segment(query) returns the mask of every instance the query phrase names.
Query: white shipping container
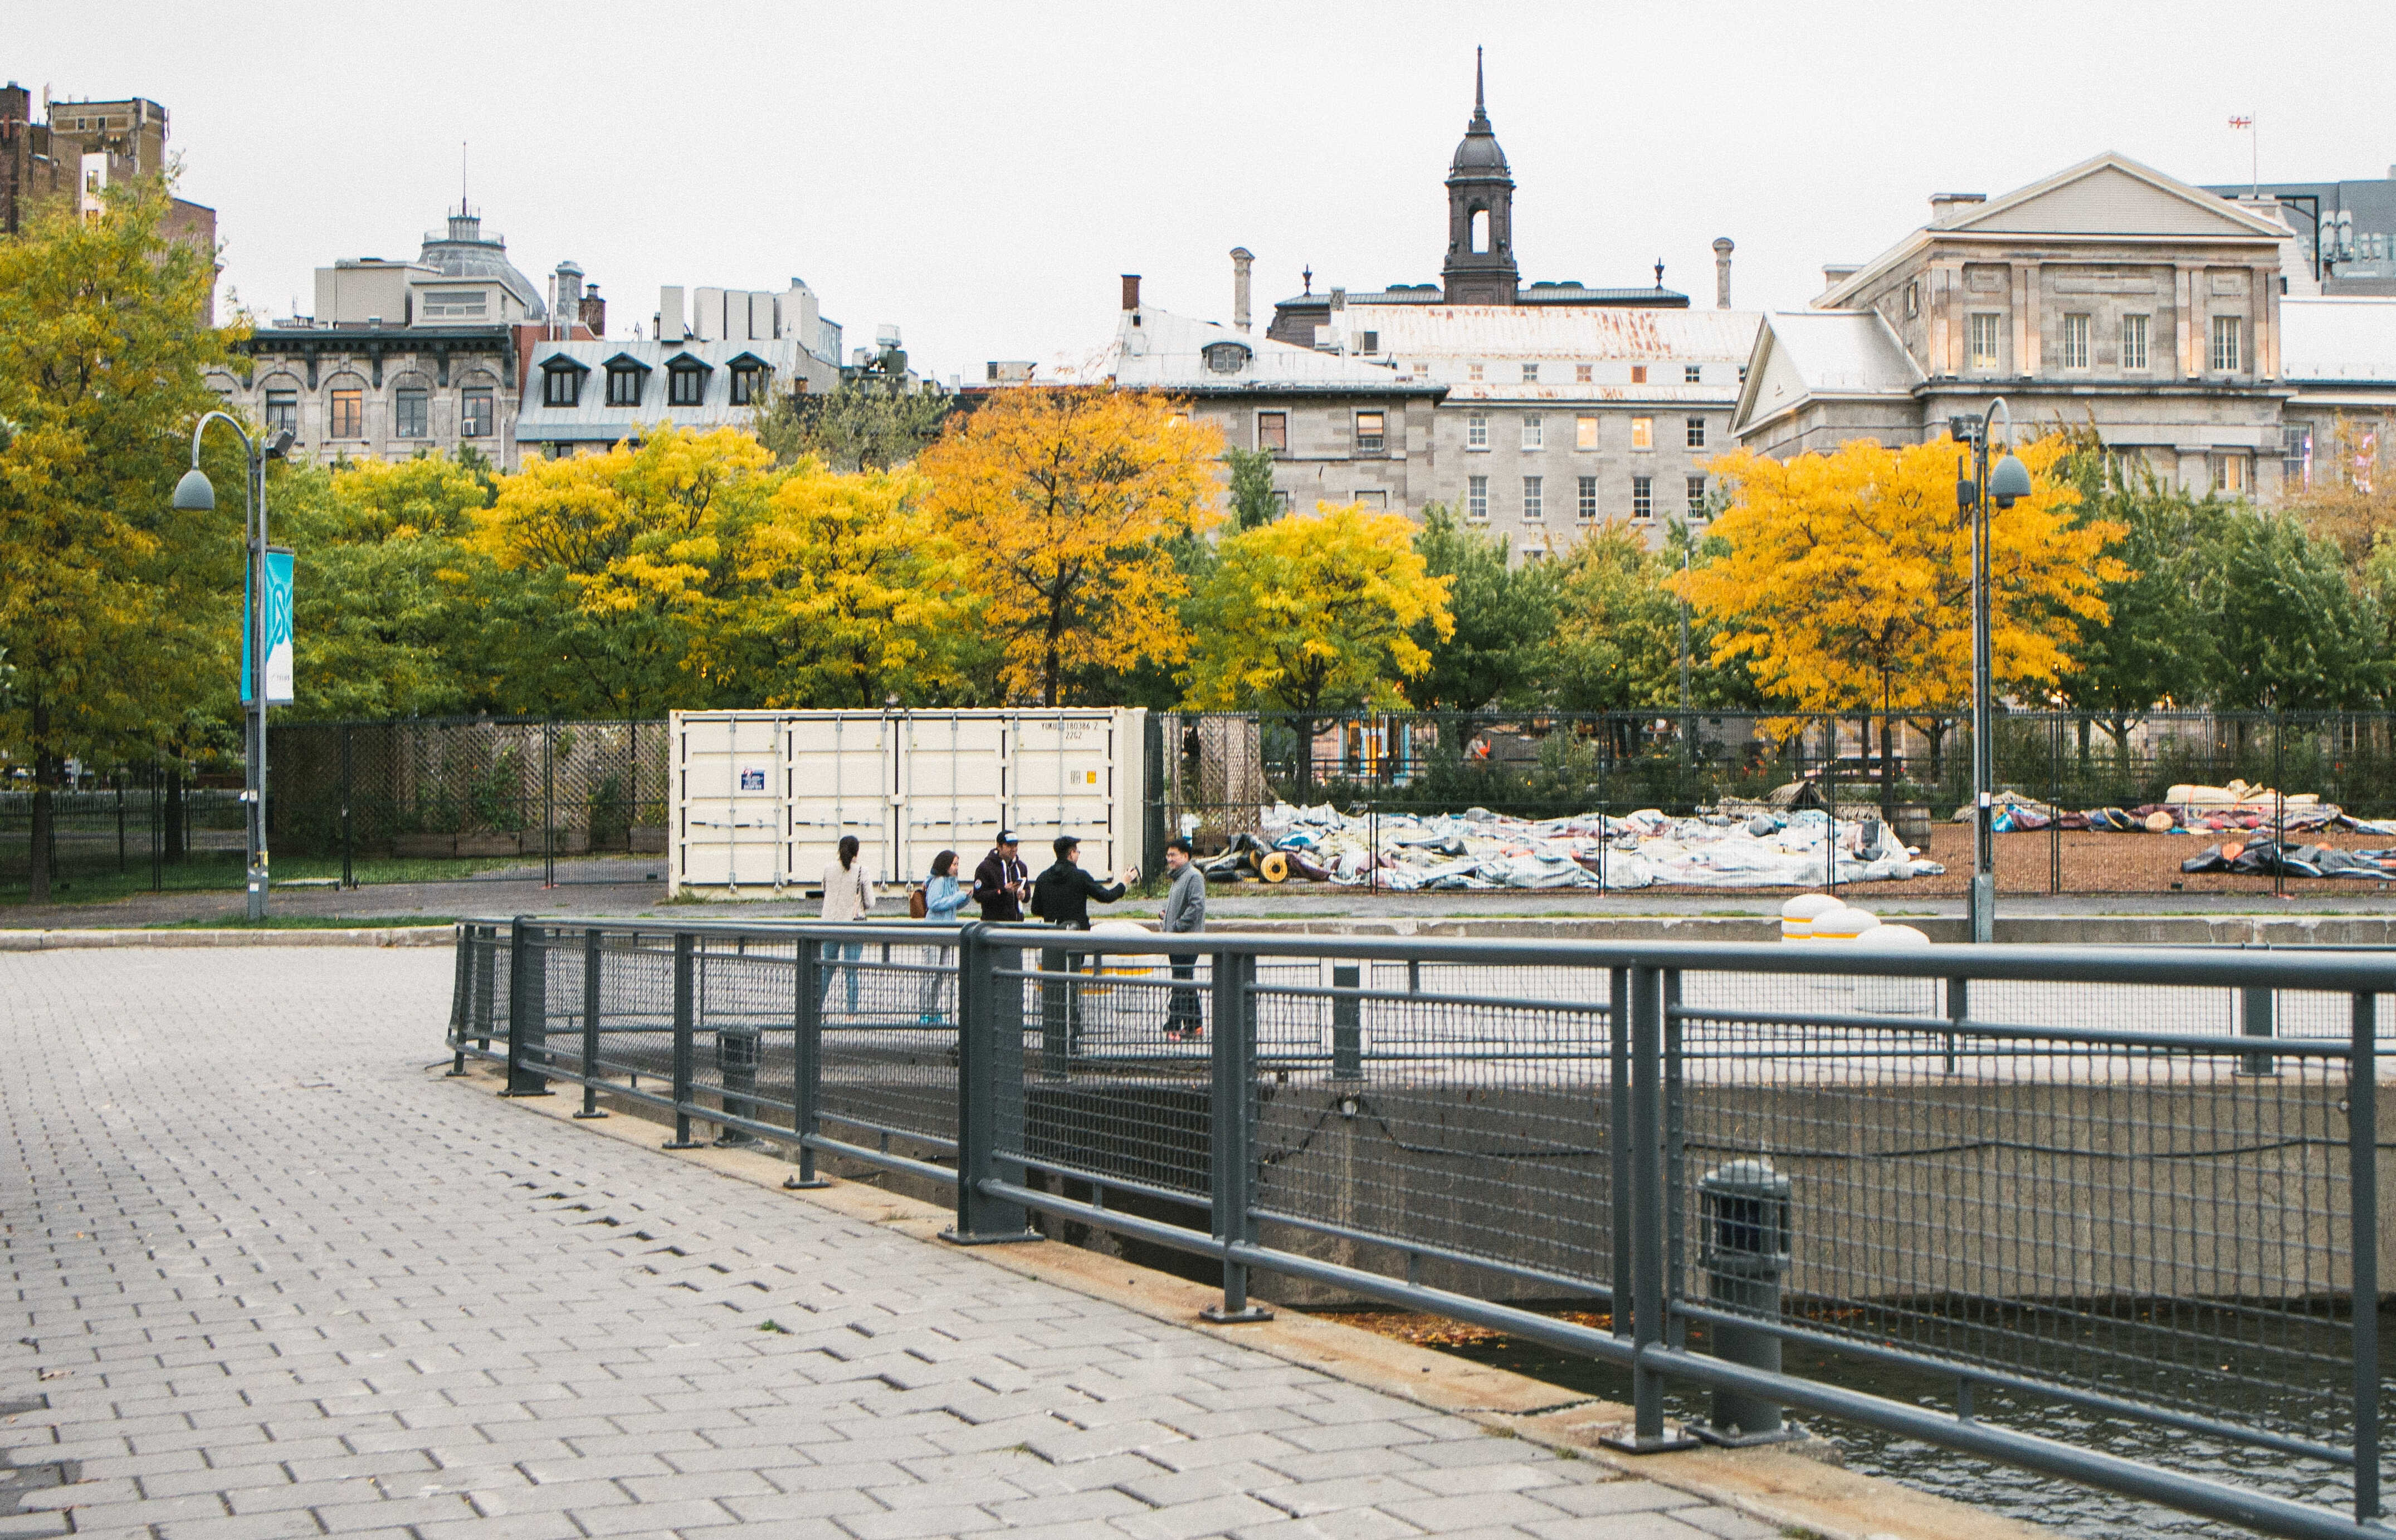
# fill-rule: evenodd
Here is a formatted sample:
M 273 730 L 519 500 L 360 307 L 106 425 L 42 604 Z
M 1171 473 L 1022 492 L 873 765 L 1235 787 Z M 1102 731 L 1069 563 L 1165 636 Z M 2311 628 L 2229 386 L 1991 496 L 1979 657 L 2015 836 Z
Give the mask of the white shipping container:
M 699 711 L 672 713 L 671 894 L 815 888 L 844 834 L 859 838 L 862 863 L 875 883 L 921 882 L 942 848 L 958 852 L 961 877 L 968 876 L 1002 828 L 1018 832 L 1025 859 L 1035 871 L 1050 862 L 1050 841 L 1064 832 L 1081 839 L 1085 869 L 1102 873 L 1142 862 L 1146 817 L 1146 711 L 1136 708 L 930 712 Z

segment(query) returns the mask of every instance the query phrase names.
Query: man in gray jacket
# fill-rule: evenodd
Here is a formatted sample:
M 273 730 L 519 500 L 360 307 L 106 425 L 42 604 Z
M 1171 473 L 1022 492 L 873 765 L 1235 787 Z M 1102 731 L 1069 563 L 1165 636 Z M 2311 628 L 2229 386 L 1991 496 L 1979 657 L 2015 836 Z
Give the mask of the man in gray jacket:
M 1184 836 L 1167 841 L 1165 859 L 1172 880 L 1160 918 L 1162 931 L 1168 935 L 1199 933 L 1205 929 L 1205 878 L 1193 863 L 1191 843 Z M 1172 989 L 1165 1036 L 1174 1041 L 1194 1041 L 1203 1035 L 1203 1016 L 1194 984 L 1194 954 L 1174 953 L 1170 959 L 1175 986 Z

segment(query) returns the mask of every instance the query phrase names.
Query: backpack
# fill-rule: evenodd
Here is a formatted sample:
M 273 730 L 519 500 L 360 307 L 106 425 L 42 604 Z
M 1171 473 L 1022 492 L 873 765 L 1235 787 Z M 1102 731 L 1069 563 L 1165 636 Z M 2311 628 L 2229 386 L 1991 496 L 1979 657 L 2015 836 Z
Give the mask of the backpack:
M 926 918 L 928 913 L 928 907 L 925 887 L 918 885 L 910 894 L 908 913 L 911 919 L 921 920 Z

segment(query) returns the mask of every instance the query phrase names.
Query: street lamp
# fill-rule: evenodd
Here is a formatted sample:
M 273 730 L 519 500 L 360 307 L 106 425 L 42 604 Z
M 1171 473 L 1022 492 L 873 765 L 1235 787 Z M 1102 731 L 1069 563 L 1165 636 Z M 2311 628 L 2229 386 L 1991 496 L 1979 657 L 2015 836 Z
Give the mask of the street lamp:
M 172 506 L 179 511 L 209 511 L 216 508 L 212 482 L 199 467 L 201 439 L 209 423 L 220 420 L 233 430 L 244 445 L 248 637 L 251 687 L 246 720 L 246 915 L 252 922 L 266 918 L 270 867 L 264 807 L 267 779 L 266 684 L 267 538 L 264 485 L 264 460 L 285 455 L 296 437 L 288 428 L 276 431 L 263 444 L 254 441 L 237 419 L 221 411 L 208 411 L 194 427 L 191 470 L 178 482 Z
M 2023 463 L 2010 451 L 2015 430 L 2007 405 L 2000 396 L 1979 417 L 1959 416 L 1950 419 L 1950 437 L 1971 447 L 1973 474 L 1966 477 L 1960 458 L 1957 492 L 1960 512 L 1973 522 L 1973 786 L 1974 868 L 1969 897 L 1971 940 L 1981 943 L 1992 942 L 1995 899 L 1993 863 L 1993 747 L 1991 737 L 1992 665 L 1989 570 L 1989 504 L 2004 511 L 2032 493 L 2031 478 Z M 1992 472 L 1989 463 L 1990 420 L 2003 417 L 2008 448 Z

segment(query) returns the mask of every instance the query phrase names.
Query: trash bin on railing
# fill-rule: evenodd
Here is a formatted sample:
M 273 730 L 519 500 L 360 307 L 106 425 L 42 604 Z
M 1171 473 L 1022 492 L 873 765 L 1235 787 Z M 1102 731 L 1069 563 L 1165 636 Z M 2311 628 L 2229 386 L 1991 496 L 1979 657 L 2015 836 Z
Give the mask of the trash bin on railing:
M 1709 1301 L 1723 1309 L 1775 1321 L 1781 1314 L 1782 1279 L 1791 1261 L 1791 1181 L 1762 1158 L 1740 1158 L 1707 1173 L 1698 1182 L 1701 1268 L 1705 1275 Z M 1710 1427 L 1692 1429 L 1710 1441 L 1739 1446 L 1777 1441 L 1797 1436 L 1784 1427 L 1781 1405 L 1743 1392 L 1718 1389 L 1712 1394 Z M 1708 1327 L 1713 1357 L 1777 1374 L 1782 1368 L 1781 1337 L 1758 1327 L 1714 1322 Z

